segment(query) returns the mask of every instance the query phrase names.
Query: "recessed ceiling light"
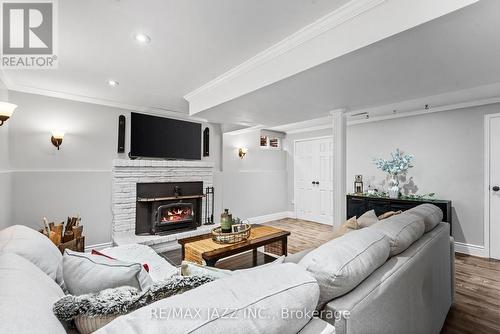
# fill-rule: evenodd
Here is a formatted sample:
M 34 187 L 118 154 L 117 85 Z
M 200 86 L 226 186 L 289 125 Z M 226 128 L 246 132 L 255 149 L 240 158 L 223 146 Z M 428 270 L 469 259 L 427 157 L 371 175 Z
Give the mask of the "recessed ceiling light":
M 141 33 L 139 33 L 135 35 L 135 40 L 143 44 L 149 44 L 151 40 L 151 39 L 148 35 Z
M 113 87 L 117 87 L 119 84 L 119 82 L 114 80 L 109 80 L 107 81 L 109 85 Z

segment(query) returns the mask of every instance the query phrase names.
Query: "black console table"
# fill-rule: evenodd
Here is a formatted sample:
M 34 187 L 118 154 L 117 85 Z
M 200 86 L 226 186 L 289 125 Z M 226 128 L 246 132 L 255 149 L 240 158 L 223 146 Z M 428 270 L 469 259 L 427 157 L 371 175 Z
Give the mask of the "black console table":
M 452 202 L 447 200 L 428 200 L 406 199 L 392 199 L 384 197 L 380 197 L 360 195 L 347 195 L 347 219 L 354 216 L 358 217 L 367 211 L 374 210 L 377 216 L 389 211 L 396 211 L 400 210 L 404 211 L 417 206 L 421 204 L 428 203 L 435 205 L 441 209 L 443 213 L 443 221 L 450 224 L 450 236 L 452 229 Z

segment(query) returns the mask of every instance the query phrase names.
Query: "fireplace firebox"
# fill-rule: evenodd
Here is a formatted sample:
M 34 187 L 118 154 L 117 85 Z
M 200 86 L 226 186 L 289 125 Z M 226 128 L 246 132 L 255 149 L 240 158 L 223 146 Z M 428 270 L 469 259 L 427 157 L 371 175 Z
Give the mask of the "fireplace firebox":
M 175 233 L 182 231 L 195 229 L 201 225 L 201 213 L 203 194 L 203 182 L 169 182 L 167 183 L 137 183 L 137 190 L 136 217 L 136 235 L 166 234 Z
M 193 204 L 189 203 L 177 202 L 179 203 L 174 203 L 165 205 L 161 205 L 155 212 L 155 225 L 170 224 L 176 224 L 186 222 L 191 222 L 194 218 Z

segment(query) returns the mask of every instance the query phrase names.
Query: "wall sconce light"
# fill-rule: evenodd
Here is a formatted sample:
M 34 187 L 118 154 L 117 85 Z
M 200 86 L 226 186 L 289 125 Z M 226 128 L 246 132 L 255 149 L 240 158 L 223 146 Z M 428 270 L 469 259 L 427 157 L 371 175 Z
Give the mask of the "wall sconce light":
M 240 148 L 239 147 L 238 156 L 242 159 L 246 156 L 248 149 L 244 147 Z
M 57 146 L 57 150 L 59 150 L 62 144 L 65 133 L 62 131 L 53 131 L 52 133 L 51 142 L 56 148 Z
M 0 125 L 1 127 L 4 123 L 6 121 L 11 117 L 14 111 L 17 107 L 17 105 L 6 102 L 0 102 Z

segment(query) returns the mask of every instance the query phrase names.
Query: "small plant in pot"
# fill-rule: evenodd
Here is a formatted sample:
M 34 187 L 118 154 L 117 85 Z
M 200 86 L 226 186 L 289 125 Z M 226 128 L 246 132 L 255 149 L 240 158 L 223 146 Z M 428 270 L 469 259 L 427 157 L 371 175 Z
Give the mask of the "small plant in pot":
M 412 162 L 414 156 L 410 154 L 404 154 L 398 148 L 395 153 L 391 153 L 391 159 L 387 160 L 380 158 L 373 159 L 377 168 L 387 173 L 390 180 L 388 194 L 390 198 L 399 198 L 399 177 L 407 174 L 408 170 L 413 167 Z

